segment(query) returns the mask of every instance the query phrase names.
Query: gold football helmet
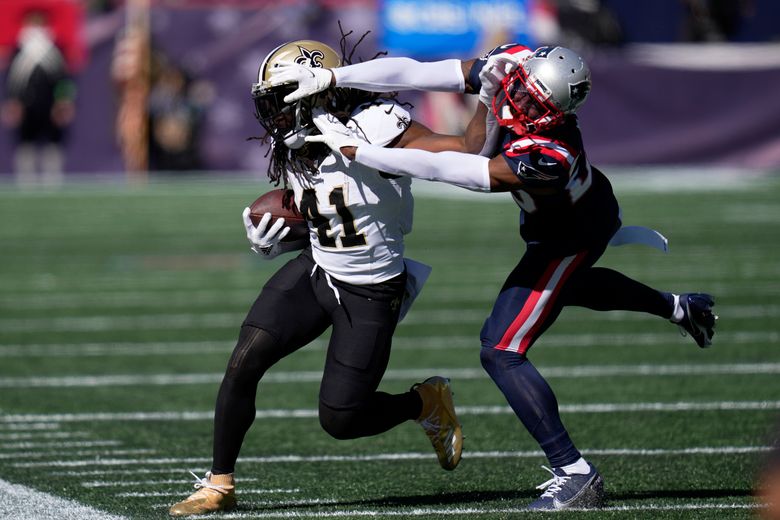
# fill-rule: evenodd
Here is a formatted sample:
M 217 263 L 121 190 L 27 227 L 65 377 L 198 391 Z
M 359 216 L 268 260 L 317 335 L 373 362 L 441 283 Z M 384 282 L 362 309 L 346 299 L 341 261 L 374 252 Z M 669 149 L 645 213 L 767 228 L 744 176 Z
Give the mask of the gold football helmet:
M 274 87 L 269 84 L 271 70 L 282 62 L 292 62 L 312 68 L 335 68 L 341 66 L 341 59 L 338 53 L 326 44 L 312 40 L 295 40 L 281 45 L 269 53 L 259 67 L 257 82 L 252 85 L 252 96 L 255 106 L 255 115 L 260 123 L 276 142 L 281 142 L 291 149 L 300 149 L 304 144 L 304 138 L 310 131 L 313 125 L 311 121 L 311 99 L 305 99 L 289 104 L 283 101 L 284 97 L 296 89 L 297 83 L 282 84 Z

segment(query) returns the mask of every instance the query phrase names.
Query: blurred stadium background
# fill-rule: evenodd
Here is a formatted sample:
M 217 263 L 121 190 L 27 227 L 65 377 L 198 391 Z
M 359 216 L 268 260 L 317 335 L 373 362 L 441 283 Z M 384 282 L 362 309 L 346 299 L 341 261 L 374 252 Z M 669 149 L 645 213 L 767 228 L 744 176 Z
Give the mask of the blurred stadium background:
M 555 41 L 583 51 L 593 69 L 594 89 L 582 112 L 582 124 L 593 163 L 623 165 L 689 164 L 770 169 L 780 164 L 779 123 L 780 54 L 778 45 L 780 8 L 773 0 L 667 0 L 643 3 L 617 0 L 374 1 L 364 0 L 277 1 L 247 0 L 217 1 L 194 0 L 162 1 L 125 1 L 4 0 L 0 29 L 0 74 L 6 74 L 24 13 L 38 5 L 46 12 L 75 84 L 75 115 L 66 136 L 64 169 L 70 174 L 119 174 L 127 168 L 178 171 L 265 172 L 265 149 L 245 142 L 259 132 L 247 93 L 261 59 L 280 42 L 309 37 L 339 47 L 339 19 L 354 43 L 366 30 L 371 32 L 354 57 L 369 60 L 378 50 L 425 60 L 478 56 L 502 41 L 516 40 L 531 46 Z M 416 106 L 415 116 L 440 132 L 458 132 L 469 111 L 456 95 L 406 95 Z M 0 135 L 0 171 L 4 176 L 13 170 L 13 133 L 7 130 Z M 143 114 L 149 122 L 149 143 L 137 144 Z
M 0 77 L 3 125 L 0 135 L 0 425 L 0 518 L 164 517 L 167 505 L 188 493 L 187 470 L 207 470 L 210 451 L 210 414 L 222 372 L 244 313 L 265 279 L 284 259 L 263 263 L 249 254 L 239 216 L 244 206 L 267 189 L 265 147 L 246 139 L 260 134 L 248 92 L 262 58 L 281 42 L 312 37 L 339 48 L 339 20 L 353 42 L 371 30 L 355 55 L 368 60 L 380 51 L 426 60 L 476 57 L 501 42 L 560 43 L 580 50 L 592 66 L 594 89 L 580 116 L 589 157 L 613 179 L 628 223 L 654 226 L 671 238 L 667 256 L 634 248 L 612 248 L 602 261 L 658 288 L 713 291 L 722 318 L 712 351 L 700 351 L 668 324 L 624 313 L 599 314 L 569 309 L 532 352 L 553 384 L 576 442 L 602 468 L 611 498 L 608 511 L 584 516 L 594 518 L 778 518 L 752 498 L 757 479 L 780 483 L 780 469 L 769 465 L 780 401 L 780 245 L 780 28 L 780 4 L 773 0 L 382 0 L 135 0 L 1 0 L 0 9 Z M 416 425 L 406 425 L 376 439 L 335 442 L 319 430 L 314 409 L 324 341 L 284 362 L 261 385 L 258 421 L 248 437 L 239 467 L 244 506 L 232 518 L 336 517 L 508 518 L 518 514 L 544 475 L 536 467 L 544 461 L 478 364 L 476 337 L 497 289 L 517 257 L 516 208 L 508 198 L 479 196 L 417 181 L 417 215 L 408 255 L 434 265 L 431 280 L 398 334 L 385 388 L 398 392 L 434 370 L 453 377 L 467 437 L 463 465 L 453 474 L 441 475 Z M 10 74 L 21 29 L 30 11 L 40 13 L 68 67 L 57 89 L 64 136 L 54 147 L 33 152 L 48 169 L 25 175 L 15 171 L 31 157 L 18 155 Z M 403 93 L 417 118 L 440 132 L 460 132 L 474 106 L 454 95 Z

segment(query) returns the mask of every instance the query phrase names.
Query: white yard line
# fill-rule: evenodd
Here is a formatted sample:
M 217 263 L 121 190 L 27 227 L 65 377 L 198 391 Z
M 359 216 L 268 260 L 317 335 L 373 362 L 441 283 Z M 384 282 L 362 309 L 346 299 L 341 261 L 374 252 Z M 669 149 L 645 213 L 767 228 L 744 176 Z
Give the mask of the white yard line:
M 121 497 L 139 497 L 143 498 L 152 497 L 180 497 L 183 493 L 180 491 L 151 491 L 149 492 L 127 492 L 117 493 L 112 496 Z M 241 488 L 240 493 L 250 495 L 275 494 L 292 494 L 300 492 L 299 488 L 291 489 L 265 489 L 251 488 L 247 489 Z
M 154 342 L 103 342 L 44 344 L 0 344 L 0 357 L 99 357 L 160 355 L 165 356 L 204 354 L 226 354 L 232 352 L 236 338 L 227 338 L 223 340 L 205 341 Z M 682 341 L 691 341 L 679 338 L 674 329 L 664 333 L 547 334 L 539 342 L 545 348 L 556 347 L 639 346 L 677 345 Z M 393 342 L 393 350 L 441 350 L 466 349 L 477 351 L 480 347 L 477 335 L 445 335 L 410 337 L 400 333 L 395 335 Z M 718 333 L 716 340 L 719 344 L 737 345 L 759 343 L 775 344 L 780 343 L 780 332 L 767 331 L 731 330 Z M 328 339 L 322 338 L 312 342 L 308 348 L 325 349 Z
M 45 448 L 80 448 L 101 447 L 118 446 L 122 444 L 120 441 L 110 440 L 98 440 L 96 441 L 48 442 L 6 442 L 0 443 L 0 450 L 18 450 L 22 449 L 35 450 Z
M 54 468 L 102 467 L 143 465 L 147 466 L 158 465 L 168 465 L 200 466 L 210 464 L 212 460 L 210 457 L 192 457 L 190 458 L 144 458 L 140 459 L 126 458 L 118 459 L 102 458 L 98 460 L 59 460 L 20 462 L 12 463 L 12 467 L 23 468 L 45 467 Z M 409 460 L 427 460 L 436 456 L 430 452 L 408 452 L 364 455 L 323 455 L 315 456 L 285 455 L 258 457 L 247 456 L 239 459 L 244 464 L 338 462 L 400 461 Z M 669 456 L 698 455 L 725 455 L 763 453 L 771 450 L 772 446 L 721 446 L 719 447 L 703 447 L 672 449 L 632 449 L 628 448 L 606 449 L 590 449 L 579 450 L 586 456 Z M 463 454 L 463 458 L 480 459 L 535 458 L 545 457 L 542 451 L 470 451 Z
M 291 510 L 280 512 L 238 512 L 221 514 L 219 518 L 230 519 L 255 518 L 281 519 L 290 518 L 329 518 L 352 517 L 373 517 L 377 518 L 388 517 L 426 517 L 436 515 L 486 515 L 529 514 L 536 515 L 540 513 L 521 508 L 464 508 L 460 507 L 448 508 L 426 508 L 415 507 L 403 510 L 386 510 L 382 509 L 366 510 L 325 511 Z M 680 511 L 706 511 L 749 510 L 760 509 L 761 506 L 754 504 L 703 504 L 651 504 L 616 506 L 610 506 L 598 509 L 605 512 Z M 302 501 L 286 502 L 263 502 L 248 502 L 246 507 L 259 506 L 272 506 L 288 508 L 297 506 L 310 505 Z M 329 500 L 312 504 L 338 504 L 339 500 Z M 565 515 L 567 512 L 557 512 L 556 516 Z M 593 509 L 581 511 L 594 513 Z M 567 510 L 571 512 L 580 510 Z
M 78 309 L 86 308 L 117 309 L 128 307 L 159 308 L 168 308 L 180 306 L 190 309 L 200 306 L 218 306 L 224 308 L 225 302 L 229 302 L 243 311 L 242 302 L 250 303 L 257 295 L 256 290 L 215 287 L 207 290 L 197 286 L 189 289 L 106 290 L 81 292 L 53 290 L 49 291 L 27 291 L 11 293 L 6 292 L 0 296 L 0 307 L 18 311 L 23 309 L 29 310 Z M 469 285 L 461 284 L 457 285 L 437 284 L 435 291 L 425 293 L 425 303 L 444 303 L 463 302 L 473 307 L 475 303 L 492 304 L 497 294 L 498 287 L 487 286 L 482 282 L 474 282 Z M 774 278 L 757 282 L 753 279 L 748 283 L 743 280 L 736 286 L 717 283 L 707 284 L 707 289 L 721 298 L 743 295 L 748 291 L 751 295 L 770 296 L 780 294 L 780 286 Z
M 51 422 L 31 423 L 27 422 L 21 423 L 15 423 L 11 422 L 7 423 L 0 422 L 0 431 L 31 431 L 52 430 L 56 430 L 60 428 L 59 424 L 55 422 Z
M 559 405 L 561 412 L 571 414 L 582 413 L 586 414 L 599 413 L 654 412 L 719 411 L 780 410 L 780 401 L 709 401 L 707 402 L 655 402 L 633 403 L 588 403 Z M 0 421 L 10 421 L 17 423 L 42 421 L 48 419 L 59 422 L 172 421 L 213 421 L 213 411 L 182 411 L 180 412 L 118 412 L 39 414 L 0 415 Z M 314 409 L 261 409 L 256 412 L 256 419 L 281 419 L 314 418 L 318 416 L 318 411 Z M 458 415 L 482 415 L 513 414 L 511 408 L 507 406 L 456 406 Z
M 664 364 L 616 365 L 540 366 L 539 371 L 547 378 L 589 378 L 609 376 L 632 376 L 636 377 L 675 376 L 740 375 L 780 374 L 780 363 L 745 363 L 723 364 L 706 363 L 708 364 Z M 28 389 L 33 388 L 111 387 L 118 386 L 159 386 L 216 384 L 222 381 L 223 373 L 182 374 L 139 374 L 33 377 L 0 377 L 0 388 Z M 439 373 L 455 379 L 463 380 L 486 379 L 487 376 L 481 368 L 439 368 L 387 370 L 383 380 L 423 379 L 435 373 Z M 321 371 L 307 371 L 271 372 L 263 376 L 263 384 L 278 383 L 311 383 L 320 382 L 322 375 Z
M 193 479 L 188 480 L 185 478 L 180 479 L 151 480 L 128 481 L 130 480 L 106 481 L 91 481 L 81 482 L 81 486 L 89 488 L 112 487 L 121 487 L 144 486 L 171 484 L 191 484 Z M 260 479 L 251 477 L 249 478 L 245 477 L 239 480 L 242 482 L 256 481 Z M 297 492 L 300 490 L 298 489 L 290 492 Z
M 108 514 L 91 507 L 35 490 L 31 488 L 17 484 L 13 484 L 4 480 L 0 480 L 0 503 L 2 503 L 2 518 L 16 518 L 28 520 L 81 520 L 85 519 L 96 520 L 120 520 L 125 517 Z
M 245 311 L 230 313 L 162 313 L 135 315 L 104 315 L 34 318 L 0 318 L 0 330 L 7 332 L 25 332 L 45 330 L 49 332 L 100 331 L 132 330 L 141 329 L 218 328 L 239 326 L 245 315 Z M 411 312 L 404 321 L 404 325 L 437 325 L 470 324 L 481 325 L 489 313 L 489 308 L 483 309 L 444 309 L 422 310 Z M 780 305 L 742 305 L 740 306 L 718 306 L 717 312 L 732 319 L 766 319 L 780 317 Z M 641 313 L 613 312 L 599 315 L 599 319 L 646 320 L 647 316 Z M 580 315 L 567 317 L 567 321 L 592 321 L 595 317 L 590 313 L 580 313 Z
M 127 449 L 123 450 L 83 450 L 75 451 L 71 450 L 59 451 L 17 451 L 10 453 L 0 453 L 0 460 L 40 459 L 70 457 L 92 457 L 111 456 L 109 457 L 132 455 L 155 454 L 157 450 L 151 449 Z
M 0 433 L 0 443 L 7 441 L 31 439 L 41 438 L 46 439 L 64 439 L 81 437 L 82 438 L 91 435 L 87 432 L 59 432 L 37 431 L 31 431 L 33 432 L 13 433 Z

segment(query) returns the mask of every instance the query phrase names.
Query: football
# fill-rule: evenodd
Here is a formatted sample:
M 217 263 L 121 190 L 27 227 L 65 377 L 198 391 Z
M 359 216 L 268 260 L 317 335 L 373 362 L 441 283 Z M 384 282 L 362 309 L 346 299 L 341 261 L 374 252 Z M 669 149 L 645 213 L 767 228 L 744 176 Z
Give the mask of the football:
M 295 241 L 308 237 L 308 225 L 296 206 L 293 197 L 293 190 L 275 189 L 262 195 L 253 202 L 250 206 L 250 218 L 256 227 L 265 213 L 271 213 L 273 218 L 269 224 L 269 228 L 277 218 L 283 217 L 285 220 L 285 226 L 290 226 L 290 231 L 282 241 L 287 242 Z

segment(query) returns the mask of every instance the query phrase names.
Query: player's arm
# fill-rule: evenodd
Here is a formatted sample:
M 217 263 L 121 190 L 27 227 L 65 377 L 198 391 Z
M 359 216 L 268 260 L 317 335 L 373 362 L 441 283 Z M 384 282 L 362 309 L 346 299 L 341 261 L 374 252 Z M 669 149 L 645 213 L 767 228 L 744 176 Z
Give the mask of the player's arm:
M 271 70 L 271 85 L 298 83 L 298 88 L 283 98 L 286 103 L 290 103 L 332 87 L 354 88 L 374 92 L 383 92 L 409 90 L 460 92 L 466 91 L 466 77 L 471 68 L 455 58 L 433 62 L 421 62 L 405 57 L 381 58 L 333 69 L 307 67 L 291 62 L 280 62 L 279 66 Z
M 447 147 L 451 144 L 460 144 L 453 137 L 430 133 L 424 136 L 401 143 L 396 147 L 382 147 L 361 143 L 354 146 L 345 146 L 338 149 L 347 158 L 383 172 L 398 175 L 404 175 L 419 179 L 448 183 L 474 191 L 491 192 L 509 191 L 525 187 L 525 183 L 516 175 L 501 155 L 492 159 L 461 151 L 451 151 L 458 146 Z
M 426 180 L 445 182 L 476 191 L 506 191 L 523 187 L 523 183 L 515 176 L 507 163 L 500 156 L 492 160 L 485 157 L 451 150 L 464 150 L 464 142 L 462 137 L 435 134 L 419 123 L 412 123 L 399 139 L 384 147 L 369 144 L 359 139 L 344 125 L 333 116 L 322 111 L 314 117 L 314 123 L 322 134 L 305 137 L 308 142 L 320 142 L 346 157 L 386 173 L 397 175 L 404 175 Z

